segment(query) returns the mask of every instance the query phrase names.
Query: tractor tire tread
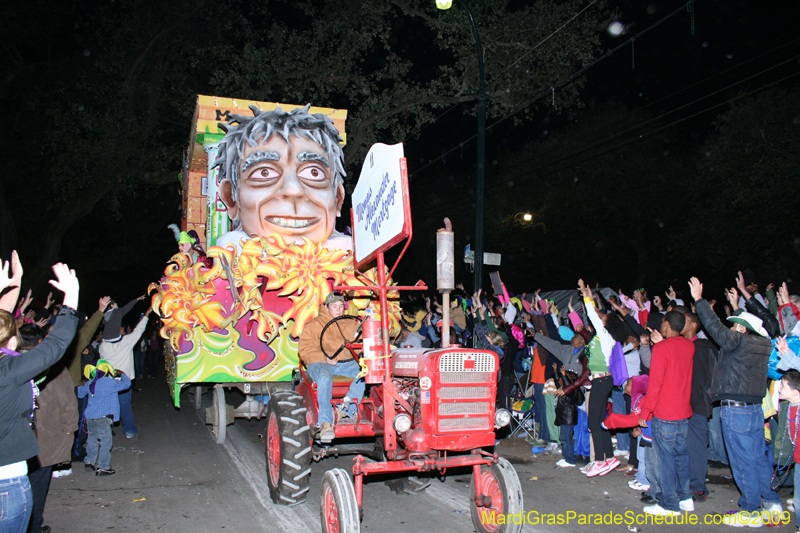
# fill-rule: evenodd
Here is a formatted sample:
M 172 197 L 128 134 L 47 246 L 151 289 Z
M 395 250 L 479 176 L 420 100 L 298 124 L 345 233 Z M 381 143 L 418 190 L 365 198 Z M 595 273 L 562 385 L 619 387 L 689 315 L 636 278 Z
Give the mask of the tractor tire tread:
M 278 480 L 270 480 L 269 438 L 267 438 L 266 452 L 267 458 L 267 480 L 272 501 L 279 505 L 295 505 L 305 502 L 309 488 L 311 458 L 310 447 L 311 439 L 310 428 L 306 420 L 307 409 L 303 406 L 303 397 L 292 391 L 276 391 L 268 403 L 267 426 L 266 434 L 269 435 L 269 422 L 274 413 L 274 422 L 278 427 L 280 453 L 275 462 L 279 462 L 278 468 L 273 470 L 278 472 Z

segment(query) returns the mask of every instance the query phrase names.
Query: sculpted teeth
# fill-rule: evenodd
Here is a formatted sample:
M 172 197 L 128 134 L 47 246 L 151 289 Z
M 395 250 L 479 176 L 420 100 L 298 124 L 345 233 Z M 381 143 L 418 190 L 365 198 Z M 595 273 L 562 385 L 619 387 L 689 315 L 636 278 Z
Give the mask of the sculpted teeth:
M 269 221 L 275 224 L 283 227 L 294 228 L 300 228 L 309 226 L 311 221 L 308 219 L 292 219 L 280 218 L 276 217 L 274 218 L 270 218 Z

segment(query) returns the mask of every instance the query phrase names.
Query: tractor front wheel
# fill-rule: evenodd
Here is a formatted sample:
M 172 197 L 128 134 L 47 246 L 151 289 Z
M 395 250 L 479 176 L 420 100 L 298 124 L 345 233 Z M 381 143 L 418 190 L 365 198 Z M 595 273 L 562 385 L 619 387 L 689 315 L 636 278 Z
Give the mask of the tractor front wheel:
M 484 505 L 479 507 L 476 502 L 476 490 L 474 474 L 470 486 L 470 511 L 475 530 L 479 533 L 518 533 L 522 528 L 522 523 L 518 524 L 508 523 L 500 524 L 500 515 L 513 515 L 523 512 L 523 497 L 521 485 L 517 474 L 512 465 L 505 458 L 499 458 L 499 462 L 490 467 L 482 466 L 480 476 L 480 492 L 484 497 Z
M 326 471 L 322 481 L 321 504 L 321 520 L 323 533 L 360 533 L 360 514 L 355 494 L 353 483 L 347 471 L 337 468 Z
M 268 409 L 266 435 L 266 461 L 270 495 L 273 502 L 280 505 L 293 505 L 305 502 L 309 488 L 312 452 L 310 442 L 310 428 L 306 420 L 307 409 L 303 404 L 303 397 L 292 391 L 278 391 L 273 394 L 268 403 Z

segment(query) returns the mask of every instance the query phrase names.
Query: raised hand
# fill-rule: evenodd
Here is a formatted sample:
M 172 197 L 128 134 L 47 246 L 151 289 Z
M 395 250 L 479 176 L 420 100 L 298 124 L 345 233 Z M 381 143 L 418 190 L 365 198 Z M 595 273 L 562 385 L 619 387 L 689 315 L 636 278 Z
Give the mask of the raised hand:
M 653 299 L 653 302 L 660 311 L 663 310 L 662 301 L 660 297 L 661 296 L 656 295 Z
M 688 281 L 689 285 L 691 294 L 695 301 L 702 299 L 703 285 L 697 277 L 693 277 Z
M 16 250 L 13 250 L 11 256 L 11 279 L 17 283 L 14 284 L 19 285 L 23 276 L 23 270 L 18 254 Z
M 766 289 L 768 291 L 774 289 L 774 285 L 773 283 L 769 283 Z
M 675 291 L 671 285 L 668 290 L 665 294 L 671 300 L 675 300 L 677 299 L 677 295 Z
M 777 349 L 781 356 L 785 356 L 789 351 L 789 347 L 787 342 L 785 336 L 780 336 L 775 339 L 775 345 Z
M 733 311 L 730 306 L 726 304 L 724 307 L 726 313 L 726 317 L 730 317 L 733 313 Z
M 587 298 L 592 299 L 592 295 L 591 290 L 587 287 L 582 279 L 578 279 L 578 287 L 582 294 L 584 298 Z
M 55 288 L 65 293 L 64 294 L 63 305 L 77 309 L 80 285 L 74 270 L 70 270 L 66 264 L 58 263 L 52 267 L 57 280 L 50 280 L 49 283 Z M 49 300 L 52 296 L 52 292 L 48 297 Z
M 48 294 L 46 303 L 45 308 L 48 309 L 53 305 L 54 301 L 53 297 L 53 293 L 52 291 Z
M 712 310 L 713 310 L 717 302 L 717 300 L 716 299 L 712 299 L 709 303 L 710 306 Z
M 47 325 L 49 321 L 49 317 L 45 317 L 35 322 L 36 325 L 43 328 Z
M 739 310 L 738 303 L 738 291 L 734 288 L 730 289 L 726 289 L 725 292 L 727 298 L 730 303 L 733 311 Z
M 9 263 L 10 262 L 6 261 L 2 262 L 2 266 L 0 266 L 0 291 L 1 291 L 8 287 L 12 284 L 12 280 L 9 276 Z
M 643 346 L 649 346 L 651 342 L 651 338 L 649 334 L 642 334 L 640 337 L 640 344 Z
M 650 337 L 653 343 L 657 343 L 662 341 L 664 339 L 660 331 L 654 329 L 647 327 L 650 332 Z
M 101 312 L 105 312 L 111 300 L 112 299 L 108 296 L 103 296 L 105 297 L 100 298 L 98 302 L 98 308 Z
M 736 279 L 736 284 L 738 288 L 745 300 L 749 300 L 751 296 L 749 292 L 747 291 L 743 275 L 740 270 Z
M 790 303 L 788 287 L 786 282 L 783 282 L 781 286 L 778 291 L 778 299 L 779 305 L 784 305 Z

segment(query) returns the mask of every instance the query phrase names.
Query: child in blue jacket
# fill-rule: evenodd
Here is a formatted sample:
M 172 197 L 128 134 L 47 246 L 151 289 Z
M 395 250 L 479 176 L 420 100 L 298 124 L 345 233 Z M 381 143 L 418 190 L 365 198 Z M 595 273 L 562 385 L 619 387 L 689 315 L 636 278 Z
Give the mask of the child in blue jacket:
M 87 469 L 94 469 L 96 475 L 101 476 L 113 475 L 115 471 L 110 468 L 112 441 L 112 424 L 119 419 L 120 408 L 118 394 L 131 386 L 131 379 L 120 371 L 115 371 L 111 364 L 100 358 L 96 367 L 88 364 L 85 368 L 84 373 L 88 381 L 77 389 L 78 398 L 87 398 L 89 403 L 85 404 L 84 416 L 87 426 L 88 437 L 84 462 Z M 119 381 L 114 377 L 119 376 Z

